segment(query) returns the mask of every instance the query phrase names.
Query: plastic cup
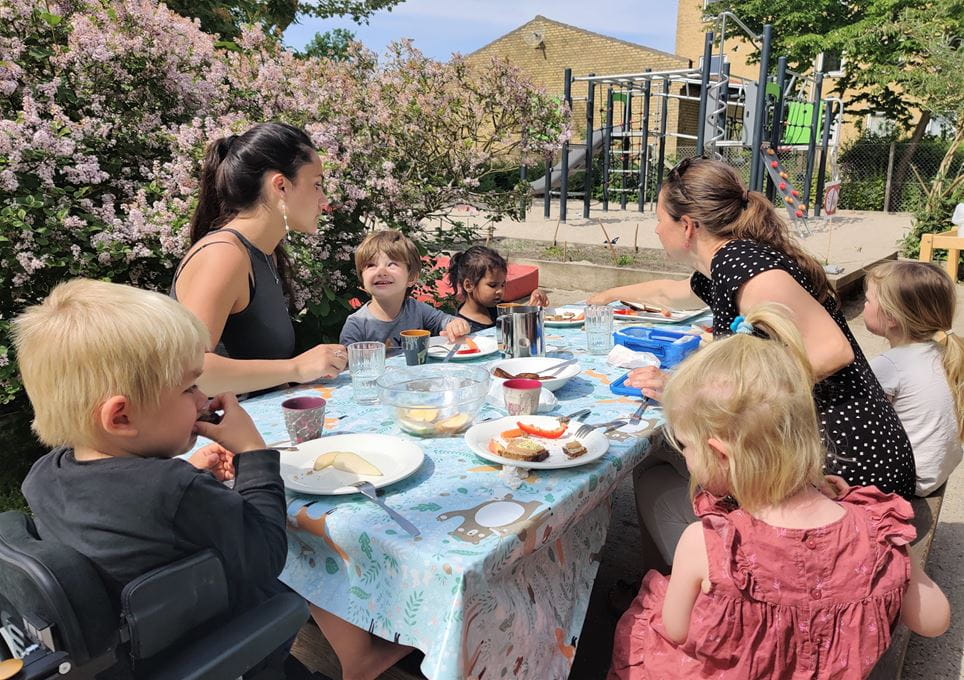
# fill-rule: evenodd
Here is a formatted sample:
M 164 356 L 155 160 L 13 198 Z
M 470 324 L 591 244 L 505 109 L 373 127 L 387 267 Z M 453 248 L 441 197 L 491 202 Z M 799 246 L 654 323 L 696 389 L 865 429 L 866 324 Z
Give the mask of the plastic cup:
M 366 341 L 349 344 L 347 348 L 349 368 L 353 389 L 353 398 L 356 403 L 363 404 L 373 404 L 378 402 L 378 389 L 376 381 L 384 373 L 385 365 L 385 344 L 381 342 Z
M 321 437 L 323 432 L 326 404 L 326 400 L 320 397 L 295 397 L 282 402 L 282 408 L 287 432 L 292 443 L 296 444 Z
M 529 379 L 511 379 L 503 382 L 503 389 L 505 406 L 509 415 L 531 415 L 537 412 L 542 385 L 540 381 Z
M 401 339 L 402 349 L 404 353 L 406 364 L 410 366 L 425 364 L 427 360 L 430 334 L 429 330 L 416 330 L 405 330 L 400 333 Z
M 599 355 L 608 353 L 613 345 L 613 311 L 611 307 L 602 305 L 590 305 L 586 307 L 584 328 L 587 336 L 587 349 L 589 353 Z

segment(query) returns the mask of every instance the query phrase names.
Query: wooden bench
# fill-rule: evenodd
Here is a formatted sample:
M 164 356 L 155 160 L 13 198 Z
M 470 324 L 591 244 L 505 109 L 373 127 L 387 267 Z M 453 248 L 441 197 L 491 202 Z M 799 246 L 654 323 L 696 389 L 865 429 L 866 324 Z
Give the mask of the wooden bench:
M 948 249 L 948 254 L 945 267 L 953 282 L 957 282 L 959 260 L 961 251 L 964 250 L 964 236 L 959 236 L 957 228 L 946 232 L 935 234 L 926 234 L 922 235 L 920 246 L 919 261 L 930 262 L 932 258 L 934 249 Z
M 926 565 L 936 529 L 943 500 L 946 484 L 929 496 L 922 498 L 915 498 L 911 503 L 915 513 L 913 523 L 917 531 L 917 537 L 910 547 L 911 559 L 917 559 L 922 565 Z M 910 630 L 902 624 L 898 624 L 893 636 L 891 645 L 875 667 L 867 680 L 900 680 L 907 648 L 911 634 Z

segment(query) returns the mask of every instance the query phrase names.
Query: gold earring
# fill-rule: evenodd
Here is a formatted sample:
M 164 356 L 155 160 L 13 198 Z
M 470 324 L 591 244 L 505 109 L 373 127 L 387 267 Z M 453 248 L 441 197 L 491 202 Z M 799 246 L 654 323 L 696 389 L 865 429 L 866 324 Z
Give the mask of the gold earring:
M 288 223 L 288 216 L 286 206 L 286 204 L 282 199 L 281 203 L 281 207 L 284 227 L 286 232 L 291 231 Z

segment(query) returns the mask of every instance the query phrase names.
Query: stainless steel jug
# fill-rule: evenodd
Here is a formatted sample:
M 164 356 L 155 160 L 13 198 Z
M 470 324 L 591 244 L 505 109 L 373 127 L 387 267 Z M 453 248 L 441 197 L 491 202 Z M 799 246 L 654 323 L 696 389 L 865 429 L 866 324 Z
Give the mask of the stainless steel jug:
M 543 308 L 534 306 L 516 306 L 507 309 L 505 314 L 499 316 L 496 321 L 496 329 L 499 348 L 505 358 L 511 358 L 545 356 L 545 347 L 543 317 Z

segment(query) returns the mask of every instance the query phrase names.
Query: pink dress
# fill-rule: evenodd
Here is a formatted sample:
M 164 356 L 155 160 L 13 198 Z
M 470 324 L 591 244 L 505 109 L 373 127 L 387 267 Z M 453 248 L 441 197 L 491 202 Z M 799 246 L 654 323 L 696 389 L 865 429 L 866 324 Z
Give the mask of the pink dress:
M 905 546 L 916 537 L 910 504 L 896 495 L 885 494 L 871 486 L 851 489 L 840 501 L 846 512 L 842 518 L 822 527 L 807 530 L 775 528 L 738 509 L 729 508 L 705 492 L 694 500 L 696 514 L 701 518 L 709 565 L 709 593 L 699 593 L 693 610 L 687 641 L 679 646 L 665 637 L 661 613 L 669 579 L 655 571 L 647 573 L 638 596 L 620 620 L 615 633 L 613 659 L 608 680 L 707 678 L 726 680 L 839 680 L 866 678 L 888 646 L 911 570 Z

